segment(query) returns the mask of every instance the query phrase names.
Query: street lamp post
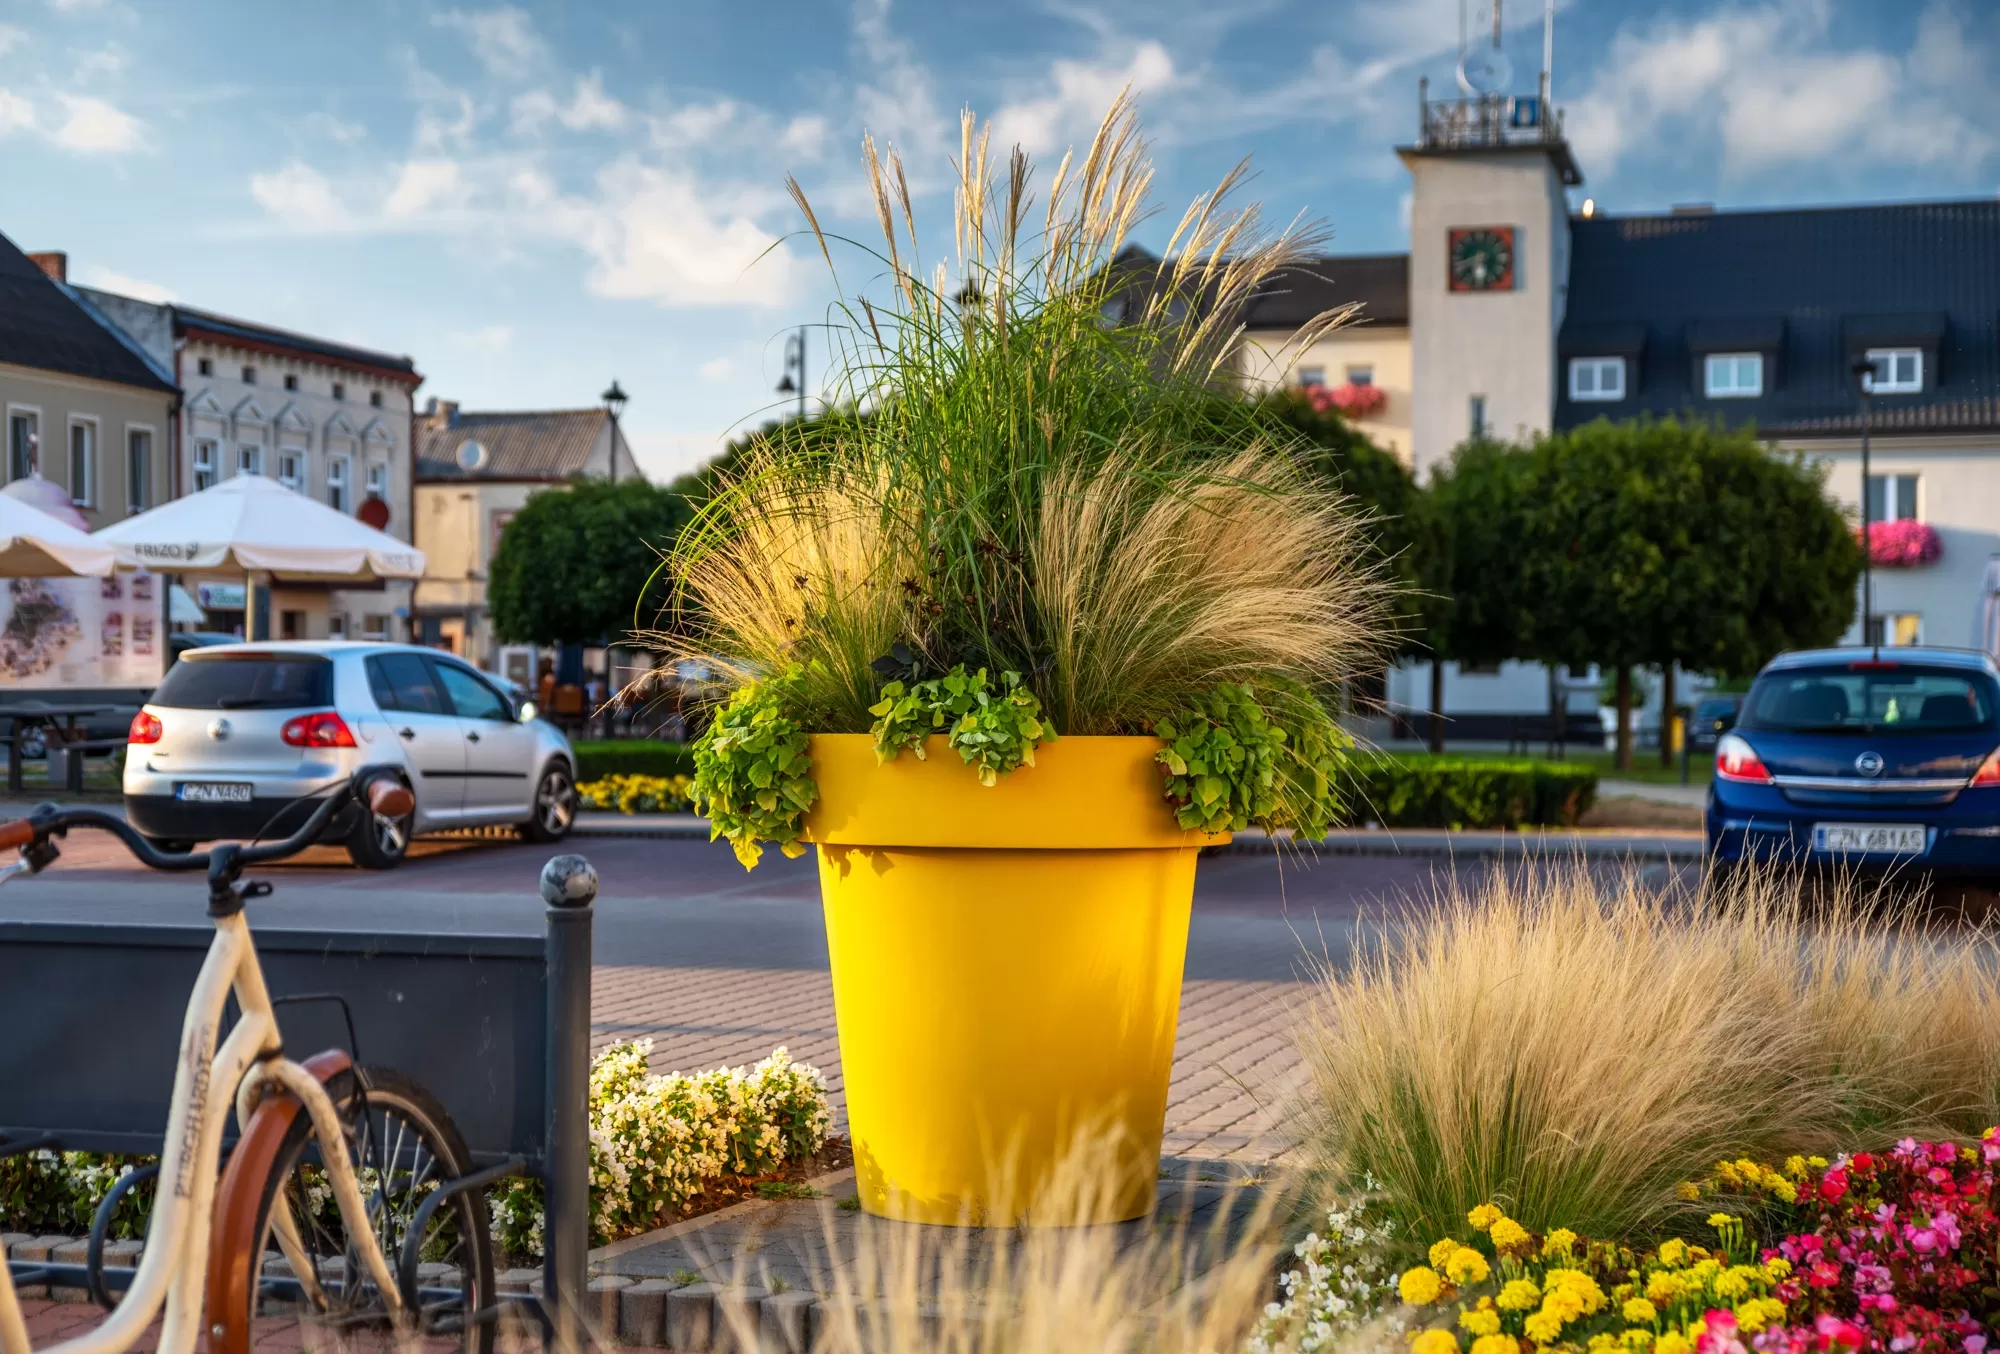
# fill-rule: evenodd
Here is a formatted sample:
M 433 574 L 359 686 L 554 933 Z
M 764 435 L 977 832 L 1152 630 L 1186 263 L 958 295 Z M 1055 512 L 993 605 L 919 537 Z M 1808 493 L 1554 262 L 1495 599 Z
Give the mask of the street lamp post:
M 802 325 L 796 332 L 786 336 L 783 363 L 783 376 L 776 388 L 778 394 L 795 394 L 797 399 L 797 417 L 802 422 L 806 416 L 806 329 Z
M 612 428 L 610 455 L 610 480 L 615 483 L 617 478 L 617 459 L 620 436 L 619 420 L 628 398 L 615 379 L 600 397 L 610 417 Z
M 1871 478 L 1870 467 L 1873 380 L 1876 366 L 1865 358 L 1854 363 L 1852 370 L 1857 379 L 1861 420 L 1861 492 L 1863 565 L 1861 642 L 1864 646 L 1870 643 L 1870 633 L 1873 628 L 1872 587 L 1872 505 L 1870 499 Z

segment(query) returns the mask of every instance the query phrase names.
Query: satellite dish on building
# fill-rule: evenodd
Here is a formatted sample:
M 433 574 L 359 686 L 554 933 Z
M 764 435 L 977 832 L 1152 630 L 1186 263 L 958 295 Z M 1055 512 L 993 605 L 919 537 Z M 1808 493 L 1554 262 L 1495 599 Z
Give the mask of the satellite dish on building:
M 1496 47 L 1471 49 L 1461 58 L 1457 72 L 1458 82 L 1466 94 L 1483 96 L 1499 94 L 1510 86 L 1512 78 L 1511 64 L 1504 51 Z
M 487 462 L 489 454 L 484 444 L 475 439 L 469 439 L 461 444 L 456 453 L 457 464 L 463 470 L 469 472 L 476 471 L 484 467 Z

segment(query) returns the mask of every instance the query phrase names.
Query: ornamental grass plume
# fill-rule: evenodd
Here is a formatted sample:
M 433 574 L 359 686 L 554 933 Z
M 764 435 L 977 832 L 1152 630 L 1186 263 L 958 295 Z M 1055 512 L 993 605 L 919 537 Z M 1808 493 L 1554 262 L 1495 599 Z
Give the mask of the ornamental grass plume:
M 782 425 L 762 436 L 681 537 L 669 562 L 680 612 L 653 641 L 678 656 L 720 656 L 737 684 L 799 668 L 792 717 L 811 732 L 867 732 L 891 653 L 909 654 L 905 668 L 1019 673 L 1060 734 L 1133 733 L 1222 682 L 1265 681 L 1328 695 L 1391 643 L 1388 584 L 1352 503 L 1304 471 L 1279 433 L 1231 390 L 1241 318 L 1250 299 L 1311 258 L 1323 236 L 1312 228 L 1265 229 L 1254 207 L 1230 207 L 1242 168 L 1187 208 L 1159 261 L 1122 253 L 1147 210 L 1152 171 L 1130 101 L 1120 96 L 1082 157 L 1065 156 L 1037 205 L 1031 163 L 1018 149 L 1002 162 L 969 112 L 962 120 L 950 263 L 926 264 L 902 161 L 865 141 L 864 159 L 882 238 L 870 249 L 829 234 L 796 182 L 792 194 L 842 294 L 828 327 L 837 381 L 834 417 Z M 833 260 L 853 245 L 873 275 L 863 290 L 846 289 Z M 1303 348 L 1350 313 L 1343 308 L 1307 323 L 1292 340 Z
M 1326 1182 L 1372 1177 L 1407 1235 L 1447 1235 L 1474 1207 L 1497 1200 L 1531 1229 L 1566 1227 L 1607 1240 L 1644 1240 L 1702 1207 L 1678 1195 L 1679 1182 L 1704 1178 L 1725 1157 L 1777 1158 L 1905 1135 L 1971 1138 L 2000 1115 L 2000 1012 L 1993 933 L 1980 928 L 1939 931 L 1906 905 L 1839 887 L 1822 897 L 1766 871 L 1694 893 L 1648 888 L 1630 874 L 1611 882 L 1577 865 L 1494 872 L 1473 887 L 1451 886 L 1433 910 L 1405 917 L 1345 972 L 1324 971 L 1304 1010 L 1299 1034 L 1310 1077 L 1308 1154 Z

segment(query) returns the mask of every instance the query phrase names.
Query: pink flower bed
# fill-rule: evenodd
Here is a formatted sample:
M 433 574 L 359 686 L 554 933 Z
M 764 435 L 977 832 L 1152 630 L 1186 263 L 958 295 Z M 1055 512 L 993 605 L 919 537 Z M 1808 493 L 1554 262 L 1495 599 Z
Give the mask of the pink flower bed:
M 1387 393 L 1372 384 L 1347 383 L 1337 387 L 1319 385 L 1302 387 L 1301 390 L 1315 411 L 1322 414 L 1336 412 L 1350 419 L 1366 419 L 1380 413 L 1387 405 Z
M 1940 537 L 1929 524 L 1920 521 L 1904 520 L 1869 523 L 1868 541 L 1870 562 L 1875 565 L 1889 567 L 1912 567 L 1934 563 L 1941 557 L 1942 549 Z

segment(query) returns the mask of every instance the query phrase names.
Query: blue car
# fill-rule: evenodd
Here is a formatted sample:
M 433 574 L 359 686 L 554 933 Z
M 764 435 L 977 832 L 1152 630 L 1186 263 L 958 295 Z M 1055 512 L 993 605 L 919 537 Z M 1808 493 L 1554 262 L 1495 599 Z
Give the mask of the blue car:
M 1781 655 L 1760 672 L 1732 726 L 1717 739 L 1715 773 L 1706 808 L 1706 833 L 1711 856 L 1722 865 L 1754 860 L 1901 870 L 2000 880 L 2000 670 L 1986 653 L 1910 647 L 1818 650 Z

